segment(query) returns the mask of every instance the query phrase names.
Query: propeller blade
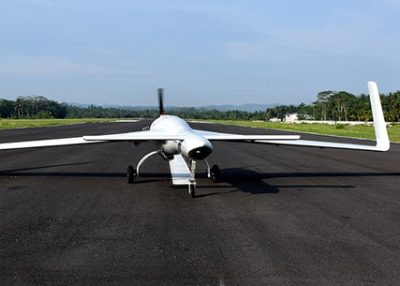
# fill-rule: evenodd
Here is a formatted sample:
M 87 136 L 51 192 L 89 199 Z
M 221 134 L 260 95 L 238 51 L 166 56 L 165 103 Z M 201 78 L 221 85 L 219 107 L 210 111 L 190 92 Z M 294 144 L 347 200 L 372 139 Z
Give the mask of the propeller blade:
M 163 89 L 161 88 L 158 89 L 159 105 L 159 113 L 160 115 L 164 115 L 166 114 L 164 109 L 163 102 Z

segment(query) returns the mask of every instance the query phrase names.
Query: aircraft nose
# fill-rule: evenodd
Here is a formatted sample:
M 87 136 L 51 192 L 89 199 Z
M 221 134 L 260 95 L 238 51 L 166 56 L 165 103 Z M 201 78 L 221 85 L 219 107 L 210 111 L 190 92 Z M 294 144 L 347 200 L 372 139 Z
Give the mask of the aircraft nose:
M 203 160 L 212 153 L 212 148 L 211 148 L 208 146 L 203 146 L 194 149 L 189 152 L 189 157 L 195 160 Z
M 194 133 L 191 133 L 183 142 L 182 140 L 181 149 L 182 154 L 188 158 L 195 160 L 203 160 L 212 153 L 213 149 L 213 148 L 210 142 L 205 138 L 204 137 Z

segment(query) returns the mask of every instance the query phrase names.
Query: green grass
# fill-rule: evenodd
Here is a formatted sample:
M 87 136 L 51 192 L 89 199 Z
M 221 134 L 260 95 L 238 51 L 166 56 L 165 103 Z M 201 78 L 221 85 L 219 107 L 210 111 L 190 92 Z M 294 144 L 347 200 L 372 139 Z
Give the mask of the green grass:
M 118 119 L 101 119 L 93 118 L 91 119 L 0 119 L 0 129 L 24 128 L 29 127 L 41 127 L 59 125 L 75 124 L 86 123 L 93 123 L 97 122 L 114 121 Z
M 352 126 L 339 124 L 340 125 L 316 124 L 296 124 L 269 122 L 234 121 L 211 120 L 207 120 L 208 122 L 223 123 L 233 125 L 237 125 L 249 127 L 272 129 L 286 130 L 329 135 L 349 137 L 356 138 L 375 139 L 374 129 L 372 126 L 362 125 L 356 125 Z M 0 129 L 20 128 L 33 127 L 37 127 L 72 124 L 89 123 L 120 120 L 118 119 L 34 119 L 30 120 L 20 119 L 0 119 Z M 391 142 L 400 142 L 400 124 L 395 124 L 392 126 L 388 127 L 389 138 Z
M 283 123 L 275 122 L 260 122 L 242 121 L 238 121 L 206 120 L 209 122 L 223 123 L 233 125 L 237 125 L 249 127 L 284 130 L 320 134 L 339 136 L 358 138 L 370 139 L 375 140 L 375 132 L 373 126 L 361 125 L 346 125 L 340 124 L 336 125 L 320 124 L 308 124 L 304 123 L 300 124 Z M 388 131 L 389 137 L 391 142 L 400 142 L 400 124 L 395 124 L 392 126 L 388 127 Z

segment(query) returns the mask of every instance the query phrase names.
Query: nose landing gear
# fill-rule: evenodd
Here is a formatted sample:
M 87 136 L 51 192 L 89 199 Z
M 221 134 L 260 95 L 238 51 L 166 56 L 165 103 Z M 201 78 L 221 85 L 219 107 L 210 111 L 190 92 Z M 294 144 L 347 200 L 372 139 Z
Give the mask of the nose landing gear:
M 191 183 L 190 185 L 189 183 L 189 194 L 191 197 L 192 198 L 196 197 L 195 196 L 196 189 L 196 185 Z

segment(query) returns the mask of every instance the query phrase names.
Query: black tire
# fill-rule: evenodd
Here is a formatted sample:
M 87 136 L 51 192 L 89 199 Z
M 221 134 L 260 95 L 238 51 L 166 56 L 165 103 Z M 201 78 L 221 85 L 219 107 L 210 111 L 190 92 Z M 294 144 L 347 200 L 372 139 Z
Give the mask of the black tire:
M 219 165 L 213 165 L 210 171 L 210 177 L 214 183 L 215 182 L 221 181 L 220 180 L 221 176 L 220 174 L 220 170 L 218 166 Z
M 193 198 L 195 197 L 196 188 L 194 184 L 190 184 L 189 187 L 189 193 L 192 199 Z
M 127 171 L 127 176 L 128 184 L 131 184 L 135 182 L 136 176 L 136 171 L 133 167 L 133 166 L 129 165 L 131 166 L 128 166 Z

